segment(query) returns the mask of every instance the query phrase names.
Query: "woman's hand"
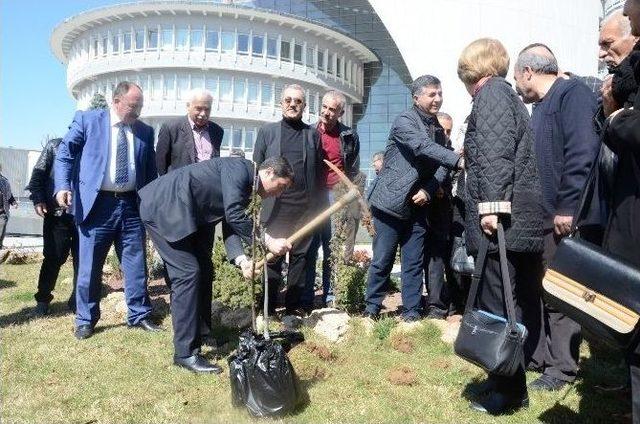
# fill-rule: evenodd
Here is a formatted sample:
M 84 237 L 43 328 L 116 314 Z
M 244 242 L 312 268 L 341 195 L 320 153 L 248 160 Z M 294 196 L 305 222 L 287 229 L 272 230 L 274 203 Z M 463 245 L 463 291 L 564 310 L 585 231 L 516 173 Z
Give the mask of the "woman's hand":
M 494 214 L 492 215 L 486 215 L 481 218 L 481 227 L 484 233 L 490 236 L 494 234 L 497 230 L 498 216 Z

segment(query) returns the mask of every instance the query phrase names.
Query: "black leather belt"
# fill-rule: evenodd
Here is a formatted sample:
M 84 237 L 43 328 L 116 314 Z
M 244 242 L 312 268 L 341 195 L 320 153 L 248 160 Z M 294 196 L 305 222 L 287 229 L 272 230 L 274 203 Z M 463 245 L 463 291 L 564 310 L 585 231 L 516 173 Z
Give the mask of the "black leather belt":
M 119 198 L 126 198 L 135 196 L 136 192 L 137 191 L 131 191 L 121 192 L 111 191 L 101 190 L 98 192 L 102 195 L 110 197 Z

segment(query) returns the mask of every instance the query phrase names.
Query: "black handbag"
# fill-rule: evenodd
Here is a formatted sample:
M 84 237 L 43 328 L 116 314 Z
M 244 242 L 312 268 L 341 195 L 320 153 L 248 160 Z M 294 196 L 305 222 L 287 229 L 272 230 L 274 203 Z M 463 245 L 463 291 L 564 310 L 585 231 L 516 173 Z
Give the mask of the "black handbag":
M 527 336 L 527 330 L 525 326 L 516 322 L 512 291 L 508 270 L 503 224 L 498 223 L 498 242 L 504 301 L 506 306 L 506 318 L 474 307 L 478 289 L 484 271 L 489 243 L 489 239 L 483 236 L 480 245 L 472 282 L 459 332 L 454 344 L 454 350 L 457 355 L 470 362 L 482 368 L 489 373 L 505 376 L 512 376 L 524 362 L 523 346 Z
M 547 303 L 580 324 L 587 337 L 593 337 L 616 348 L 625 349 L 634 344 L 640 330 L 640 270 L 623 260 L 607 252 L 602 248 L 579 238 L 579 222 L 587 211 L 586 205 L 592 204 L 591 197 L 596 186 L 593 180 L 596 168 L 592 168 L 576 211 L 571 235 L 562 239 L 543 279 L 544 297 Z
M 468 255 L 466 247 L 465 233 L 463 232 L 461 236 L 453 238 L 450 265 L 453 271 L 459 274 L 469 276 L 473 274 L 475 267 L 475 262 L 473 256 Z

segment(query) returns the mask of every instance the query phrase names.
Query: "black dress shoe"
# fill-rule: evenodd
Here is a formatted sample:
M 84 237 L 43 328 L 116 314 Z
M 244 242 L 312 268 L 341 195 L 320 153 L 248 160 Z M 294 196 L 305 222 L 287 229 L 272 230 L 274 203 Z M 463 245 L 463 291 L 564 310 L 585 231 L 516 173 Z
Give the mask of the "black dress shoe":
M 527 408 L 529 405 L 529 399 L 527 395 L 519 396 L 507 395 L 494 391 L 484 399 L 479 401 L 475 401 L 470 404 L 470 408 L 476 411 L 494 415 L 499 415 L 516 411 L 522 408 Z
M 533 390 L 550 391 L 556 391 L 561 389 L 570 383 L 551 376 L 544 374 L 529 384 L 529 388 Z
M 92 336 L 94 332 L 93 328 L 92 326 L 87 324 L 88 325 L 80 325 L 75 328 L 74 335 L 78 340 L 86 339 Z
M 35 316 L 39 317 L 43 317 L 49 314 L 49 303 L 43 302 L 37 302 L 37 304 L 35 310 Z
M 222 372 L 222 368 L 217 365 L 209 363 L 207 360 L 205 360 L 201 355 L 197 354 L 190 357 L 182 358 L 174 357 L 174 364 L 181 367 L 185 368 L 193 372 L 198 373 L 210 373 L 219 374 Z
M 165 330 L 161 327 L 151 322 L 150 320 L 146 319 L 142 319 L 142 320 L 135 324 L 131 325 L 128 326 L 131 328 L 139 328 L 143 330 L 151 332 L 156 332 L 163 331 Z
M 483 396 L 491 392 L 496 390 L 496 381 L 489 378 L 481 382 L 473 383 L 468 386 L 468 391 L 470 395 L 474 397 L 478 397 Z

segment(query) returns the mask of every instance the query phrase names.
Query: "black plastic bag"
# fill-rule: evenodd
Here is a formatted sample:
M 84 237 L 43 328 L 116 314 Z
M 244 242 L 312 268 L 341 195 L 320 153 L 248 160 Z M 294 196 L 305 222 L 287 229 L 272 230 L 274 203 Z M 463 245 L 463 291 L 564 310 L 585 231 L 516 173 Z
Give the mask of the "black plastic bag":
M 227 359 L 229 363 L 232 400 L 233 405 L 237 407 L 245 405 L 251 414 L 258 417 L 273 416 L 282 416 L 292 411 L 297 405 L 300 399 L 300 393 L 298 379 L 286 353 L 292 342 L 298 342 L 302 336 L 300 333 L 287 333 L 273 334 L 268 341 L 262 336 L 248 331 L 241 334 L 237 351 Z

